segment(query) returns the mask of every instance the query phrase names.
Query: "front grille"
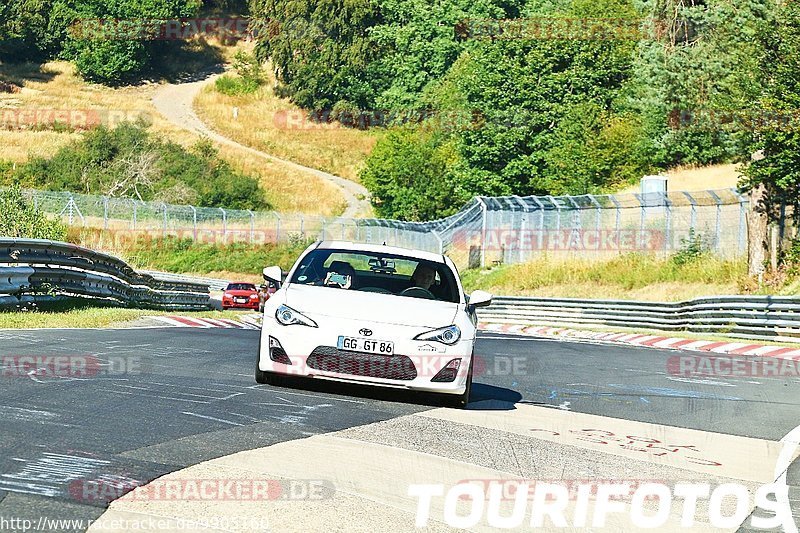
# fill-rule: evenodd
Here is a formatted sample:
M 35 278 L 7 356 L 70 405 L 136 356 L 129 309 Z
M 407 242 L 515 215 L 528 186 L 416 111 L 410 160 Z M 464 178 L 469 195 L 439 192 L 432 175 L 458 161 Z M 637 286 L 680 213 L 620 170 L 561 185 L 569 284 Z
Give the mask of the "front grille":
M 400 355 L 382 355 L 359 352 L 340 350 L 334 347 L 320 346 L 315 349 L 307 359 L 307 367 L 322 371 L 361 376 L 397 380 L 409 381 L 417 378 L 417 371 L 413 362 L 408 356 Z

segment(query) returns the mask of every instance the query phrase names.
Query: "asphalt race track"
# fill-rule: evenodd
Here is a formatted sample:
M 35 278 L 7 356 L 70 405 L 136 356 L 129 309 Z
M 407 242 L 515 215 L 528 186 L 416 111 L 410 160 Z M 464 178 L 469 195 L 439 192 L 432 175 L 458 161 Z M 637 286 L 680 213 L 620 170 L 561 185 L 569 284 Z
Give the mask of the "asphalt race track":
M 434 398 L 318 383 L 290 389 L 254 384 L 253 373 L 259 331 L 231 329 L 156 328 L 150 329 L 0 331 L 3 365 L 0 393 L 0 518 L 38 521 L 44 516 L 62 519 L 98 519 L 115 497 L 86 497 L 85 480 L 109 480 L 131 488 L 194 465 L 249 450 L 285 450 L 287 464 L 293 450 L 313 450 L 312 445 L 341 446 L 341 462 L 352 445 L 366 458 L 374 450 L 397 450 L 397 464 L 440 461 L 537 479 L 633 478 L 664 479 L 735 479 L 757 484 L 774 481 L 768 455 L 779 453 L 779 441 L 800 425 L 800 377 L 683 378 L 668 371 L 672 360 L 683 352 L 492 334 L 482 335 L 475 352 L 480 357 L 468 411 L 439 408 Z M 314 518 L 306 506 L 295 506 L 309 522 L 296 530 L 313 530 L 318 519 L 332 530 L 414 530 L 414 516 L 396 494 L 366 495 L 370 480 L 344 484 L 334 478 L 338 515 L 329 509 Z M 645 457 L 641 448 L 612 449 L 611 439 L 575 437 L 590 427 L 604 435 L 666 434 L 673 430 L 694 447 L 665 459 Z M 33 357 L 43 365 L 60 355 L 89 366 L 52 375 L 21 364 Z M 786 476 L 795 522 L 800 516 L 800 461 L 794 460 Z M 341 509 L 366 509 L 359 498 L 370 498 L 387 522 L 368 522 Z M 310 456 L 291 465 L 308 479 L 321 475 Z M 289 468 L 274 462 L 261 473 L 290 476 L 268 468 Z M 381 478 L 381 469 L 374 465 L 364 478 Z M 83 532 L 84 526 L 50 530 Z M 449 530 L 440 520 L 431 530 Z M 736 455 L 751 445 L 756 452 Z M 238 454 L 255 466 L 253 456 Z M 278 519 L 275 531 L 287 530 Z M 439 481 L 432 472 L 427 482 Z

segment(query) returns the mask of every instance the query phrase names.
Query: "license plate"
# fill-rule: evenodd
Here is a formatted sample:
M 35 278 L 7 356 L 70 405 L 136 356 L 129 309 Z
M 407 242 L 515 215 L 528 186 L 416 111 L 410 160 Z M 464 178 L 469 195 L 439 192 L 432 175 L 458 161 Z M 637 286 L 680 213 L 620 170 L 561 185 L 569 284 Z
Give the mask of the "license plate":
M 354 338 L 352 337 L 338 336 L 337 348 L 345 350 L 387 355 L 392 355 L 394 350 L 393 342 L 361 338 Z
M 236 298 L 234 299 L 235 303 L 238 303 L 243 304 L 247 302 L 247 299 L 243 298 Z

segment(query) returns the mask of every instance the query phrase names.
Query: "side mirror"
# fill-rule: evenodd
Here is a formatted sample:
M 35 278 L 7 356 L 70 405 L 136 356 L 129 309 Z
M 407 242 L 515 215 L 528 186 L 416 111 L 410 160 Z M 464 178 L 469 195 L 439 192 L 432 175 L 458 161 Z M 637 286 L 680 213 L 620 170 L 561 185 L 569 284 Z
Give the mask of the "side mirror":
M 474 308 L 486 307 L 491 305 L 492 300 L 493 296 L 489 293 L 481 290 L 474 290 L 469 296 L 469 305 Z
M 278 287 L 280 286 L 282 279 L 282 269 L 278 266 L 272 266 L 270 267 L 265 267 L 262 272 L 263 277 L 266 281 L 274 283 Z

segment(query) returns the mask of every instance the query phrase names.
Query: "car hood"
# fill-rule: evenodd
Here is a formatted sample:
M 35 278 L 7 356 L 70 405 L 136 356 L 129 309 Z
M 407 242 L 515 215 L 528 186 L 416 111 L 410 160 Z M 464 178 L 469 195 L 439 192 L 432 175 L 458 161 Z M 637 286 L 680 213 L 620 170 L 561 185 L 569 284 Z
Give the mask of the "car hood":
M 286 305 L 308 316 L 323 316 L 397 325 L 434 328 L 453 324 L 460 304 L 400 296 L 323 287 L 295 285 L 289 285 L 286 292 Z
M 236 297 L 249 297 L 250 295 L 257 294 L 257 292 L 252 290 L 228 290 L 224 291 L 224 293 L 229 294 Z

